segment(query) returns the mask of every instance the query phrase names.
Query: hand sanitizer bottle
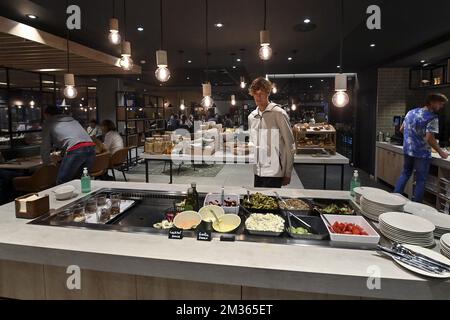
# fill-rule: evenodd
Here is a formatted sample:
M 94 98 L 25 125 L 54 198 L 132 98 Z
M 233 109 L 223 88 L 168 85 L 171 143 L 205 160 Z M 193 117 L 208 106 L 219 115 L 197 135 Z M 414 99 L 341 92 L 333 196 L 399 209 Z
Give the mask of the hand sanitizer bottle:
M 361 186 L 361 184 L 359 176 L 359 172 L 356 170 L 355 169 L 354 174 L 351 183 L 350 190 L 352 198 L 353 196 L 354 198 L 355 194 L 354 189 Z
M 91 178 L 89 175 L 87 167 L 86 169 L 85 167 L 83 171 L 83 175 L 81 178 L 81 185 L 82 193 L 90 193 L 91 191 Z

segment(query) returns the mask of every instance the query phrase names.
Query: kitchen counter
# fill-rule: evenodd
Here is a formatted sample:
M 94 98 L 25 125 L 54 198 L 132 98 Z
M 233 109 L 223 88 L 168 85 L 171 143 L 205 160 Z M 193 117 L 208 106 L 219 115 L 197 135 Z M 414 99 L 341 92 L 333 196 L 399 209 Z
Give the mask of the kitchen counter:
M 13 203 L 0 207 L 0 296 L 10 298 L 34 298 L 41 299 L 64 298 L 168 298 L 205 297 L 226 299 L 289 298 L 324 298 L 348 296 L 354 297 L 400 299 L 450 299 L 450 281 L 438 281 L 421 278 L 406 271 L 372 251 L 355 250 L 303 245 L 283 245 L 243 242 L 199 242 L 194 239 L 170 240 L 163 236 L 144 234 L 135 234 L 28 225 L 28 221 L 15 218 Z M 188 185 L 145 184 L 93 181 L 93 191 L 103 188 L 121 188 L 142 190 L 185 191 Z M 348 199 L 349 192 L 278 189 L 281 196 Z M 80 292 L 69 292 L 65 286 L 67 276 L 65 268 L 72 265 L 80 266 L 84 287 Z M 381 273 L 381 290 L 369 290 L 366 284 L 374 269 Z M 200 186 L 198 192 L 220 192 L 221 186 Z M 56 202 L 51 195 L 51 208 L 56 209 L 63 206 L 69 202 Z M 226 188 L 225 192 L 246 193 L 246 188 Z M 79 187 L 79 180 L 72 185 Z M 181 290 L 186 295 L 177 295 Z M 271 194 L 270 189 L 263 192 Z

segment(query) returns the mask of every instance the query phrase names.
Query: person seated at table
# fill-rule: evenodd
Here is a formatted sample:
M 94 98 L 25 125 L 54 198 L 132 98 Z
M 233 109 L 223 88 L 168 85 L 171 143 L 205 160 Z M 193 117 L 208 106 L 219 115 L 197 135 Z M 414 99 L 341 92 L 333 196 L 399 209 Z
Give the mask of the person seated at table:
M 95 144 L 80 123 L 70 116 L 62 114 L 62 109 L 55 106 L 48 106 L 44 112 L 45 121 L 43 127 L 43 142 L 41 146 L 41 156 L 44 164 L 49 164 L 56 161 L 51 156 L 52 149 L 61 150 L 61 156 L 62 160 L 60 166 L 57 179 L 57 184 L 62 184 L 81 177 L 84 168 L 91 170 L 95 161 Z
M 34 120 L 30 122 L 30 126 L 28 128 L 27 126 L 27 131 L 34 131 L 32 132 L 28 132 L 24 134 L 24 140 L 27 145 L 38 145 L 42 143 L 42 133 L 38 131 L 42 129 L 40 120 Z
M 92 119 L 89 123 L 89 125 L 87 129 L 87 132 L 92 139 L 97 139 L 101 137 L 102 136 L 102 132 L 99 126 L 98 125 L 96 120 Z
M 104 135 L 103 149 L 102 152 L 108 152 L 112 155 L 116 152 L 124 148 L 124 142 L 122 136 L 117 132 L 116 125 L 110 120 L 104 120 L 102 123 L 102 131 Z

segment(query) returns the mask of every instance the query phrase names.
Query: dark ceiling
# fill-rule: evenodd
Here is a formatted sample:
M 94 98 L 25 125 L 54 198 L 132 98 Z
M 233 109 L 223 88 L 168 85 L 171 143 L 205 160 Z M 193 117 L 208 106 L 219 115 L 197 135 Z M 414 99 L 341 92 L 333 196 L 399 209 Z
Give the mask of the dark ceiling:
M 334 72 L 339 63 L 338 0 L 268 0 L 268 28 L 271 32 L 272 46 L 276 53 L 273 59 L 265 66 L 258 60 L 259 32 L 263 27 L 263 0 L 209 0 L 209 26 L 210 78 L 220 85 L 235 85 L 241 74 L 252 77 L 268 73 L 289 73 Z M 450 11 L 450 0 L 411 1 L 403 0 L 345 0 L 345 40 L 344 61 L 345 71 L 352 72 L 368 67 L 388 64 L 392 66 L 417 64 L 417 59 L 431 61 L 450 56 L 449 46 L 440 46 L 432 51 L 433 39 L 446 40 L 450 30 L 448 15 Z M 167 86 L 197 86 L 204 79 L 205 61 L 205 0 L 164 0 L 164 47 L 169 53 L 169 63 L 173 76 Z M 159 0 L 126 0 L 128 13 L 126 35 L 132 43 L 135 63 L 146 59 L 141 79 L 150 84 L 157 84 L 154 78 L 155 62 L 155 51 L 159 49 L 160 35 Z M 0 14 L 7 17 L 59 35 L 65 36 L 65 0 L 0 0 Z M 107 43 L 108 20 L 112 15 L 113 0 L 73 0 L 68 3 L 80 5 L 82 12 L 82 30 L 70 34 L 73 40 L 111 54 L 120 55 L 119 48 Z M 366 8 L 374 3 L 382 7 L 382 31 L 369 31 L 366 27 Z M 311 32 L 299 32 L 294 30 L 294 26 L 302 22 L 306 16 L 318 27 Z M 116 0 L 116 12 L 123 28 L 123 0 Z M 38 20 L 30 20 L 25 16 L 30 13 L 37 15 Z M 236 54 L 233 59 L 242 58 L 242 63 L 232 62 L 232 53 Z M 213 25 L 219 21 L 226 27 L 219 29 Z M 136 31 L 138 26 L 146 28 L 143 32 Z M 370 43 L 376 43 L 376 47 L 371 48 Z M 288 61 L 289 56 L 293 57 L 293 61 Z

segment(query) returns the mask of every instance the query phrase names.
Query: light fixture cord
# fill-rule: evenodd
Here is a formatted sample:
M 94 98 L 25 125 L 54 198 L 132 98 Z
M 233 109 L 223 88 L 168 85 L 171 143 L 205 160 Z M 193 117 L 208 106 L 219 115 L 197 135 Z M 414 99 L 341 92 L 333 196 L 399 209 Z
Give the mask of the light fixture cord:
M 267 29 L 267 0 L 264 0 L 264 31 L 268 30 Z
M 113 18 L 116 18 L 116 2 L 117 1 L 113 0 Z
M 340 0 L 340 73 L 343 73 L 343 58 L 344 40 L 344 1 L 342 0 Z
M 161 50 L 162 50 L 164 41 L 163 26 L 163 0 L 160 0 L 160 26 L 161 30 L 160 37 L 161 44 L 160 45 Z
M 208 77 L 209 59 L 209 44 L 208 40 L 209 36 L 208 29 L 208 13 L 209 11 L 208 0 L 205 0 L 205 28 L 205 37 L 206 55 L 206 82 L 208 82 Z
M 127 23 L 127 15 L 126 0 L 123 1 L 124 9 L 124 39 L 126 40 Z
M 67 73 L 70 73 L 70 48 L 69 43 L 70 31 L 68 27 L 66 25 L 66 43 L 67 61 Z M 68 6 L 68 0 L 66 0 L 66 10 Z

